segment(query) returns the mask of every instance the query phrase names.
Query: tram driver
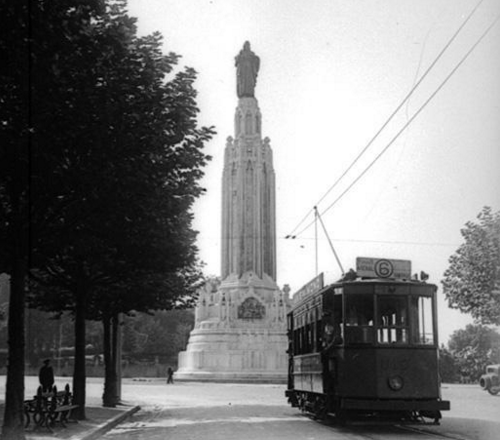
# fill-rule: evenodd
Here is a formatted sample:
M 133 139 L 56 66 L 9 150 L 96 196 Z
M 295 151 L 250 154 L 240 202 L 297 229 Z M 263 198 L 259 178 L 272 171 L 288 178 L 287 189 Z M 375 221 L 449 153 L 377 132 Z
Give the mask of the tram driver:
M 343 344 L 342 331 L 340 324 L 338 323 L 327 322 L 324 328 L 323 347 L 323 351 L 327 351 L 333 346 Z

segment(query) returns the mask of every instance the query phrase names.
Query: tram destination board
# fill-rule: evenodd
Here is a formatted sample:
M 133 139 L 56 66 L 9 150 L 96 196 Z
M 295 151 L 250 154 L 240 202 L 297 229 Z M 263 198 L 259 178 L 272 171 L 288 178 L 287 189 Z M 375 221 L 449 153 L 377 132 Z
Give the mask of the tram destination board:
M 310 295 L 320 290 L 324 287 L 324 277 L 323 273 L 321 273 L 314 278 L 305 285 L 300 289 L 293 295 L 293 304 L 297 304 L 305 298 Z
M 377 258 L 357 257 L 356 260 L 356 272 L 359 277 L 396 279 L 411 279 L 411 261 L 407 260 L 401 260 Z

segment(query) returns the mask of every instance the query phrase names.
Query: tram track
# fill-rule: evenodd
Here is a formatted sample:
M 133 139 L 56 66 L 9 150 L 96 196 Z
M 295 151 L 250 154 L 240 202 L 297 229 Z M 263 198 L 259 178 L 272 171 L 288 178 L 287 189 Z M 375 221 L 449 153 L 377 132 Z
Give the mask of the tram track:
M 398 439 L 402 438 L 407 439 L 421 439 L 419 438 L 434 439 L 461 440 L 470 440 L 470 438 L 454 435 L 432 431 L 428 429 L 402 425 L 386 424 L 388 425 L 371 425 L 352 427 L 348 426 L 340 429 L 338 426 L 334 426 L 342 436 L 343 439 L 354 440 L 381 440 L 385 439 L 389 436 L 391 437 L 398 435 Z
M 404 431 L 412 432 L 430 436 L 434 438 L 438 438 L 453 440 L 471 440 L 467 438 L 455 435 L 452 435 L 438 432 L 434 432 L 428 429 L 416 427 L 416 426 L 401 425 L 395 424 L 394 427 Z
M 328 426 L 341 434 L 347 440 L 384 440 L 388 435 L 393 436 L 399 433 L 402 435 L 396 438 L 415 439 L 423 438 L 434 439 L 463 440 L 471 440 L 471 438 L 455 433 L 447 433 L 434 430 L 429 427 L 435 427 L 439 430 L 439 425 L 430 424 L 414 425 L 404 424 L 392 421 L 369 422 L 357 421 L 349 421 L 344 424 L 339 424 L 334 417 L 329 417 L 319 423 Z
M 393 436 L 399 433 L 406 432 L 405 439 L 418 439 L 424 436 L 429 439 L 468 440 L 472 440 L 468 437 L 460 436 L 455 433 L 451 434 L 432 430 L 427 427 L 435 426 L 439 429 L 438 425 L 431 424 L 413 425 L 404 424 L 393 421 L 370 421 L 350 420 L 345 423 L 341 423 L 331 414 L 326 419 L 320 420 L 316 420 L 308 415 L 311 420 L 330 428 L 342 435 L 342 439 L 351 440 L 384 440 L 388 435 Z M 413 436 L 410 434 L 418 434 Z M 397 438 L 403 438 L 398 436 Z

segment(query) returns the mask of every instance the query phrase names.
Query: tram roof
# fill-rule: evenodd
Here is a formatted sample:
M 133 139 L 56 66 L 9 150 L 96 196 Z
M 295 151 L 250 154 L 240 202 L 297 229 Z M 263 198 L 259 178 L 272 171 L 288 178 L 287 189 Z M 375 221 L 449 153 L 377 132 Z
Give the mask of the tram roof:
M 331 289 L 351 285 L 367 285 L 371 284 L 376 285 L 401 285 L 424 286 L 435 286 L 435 284 L 415 279 L 405 279 L 383 278 L 372 278 L 357 277 L 357 278 L 348 280 L 342 279 L 324 286 L 321 288 L 305 295 L 296 302 L 294 301 L 293 308 L 311 298 L 321 294 Z M 294 295 L 292 299 L 296 296 Z
M 386 284 L 413 285 L 417 286 L 426 285 L 433 285 L 432 283 L 428 283 L 424 281 L 413 279 L 404 279 L 382 278 L 362 278 L 360 277 L 355 279 L 345 280 L 342 279 L 327 285 L 322 288 L 318 292 L 327 290 L 333 287 L 338 287 L 347 285 L 360 284 L 364 285 L 367 284 Z

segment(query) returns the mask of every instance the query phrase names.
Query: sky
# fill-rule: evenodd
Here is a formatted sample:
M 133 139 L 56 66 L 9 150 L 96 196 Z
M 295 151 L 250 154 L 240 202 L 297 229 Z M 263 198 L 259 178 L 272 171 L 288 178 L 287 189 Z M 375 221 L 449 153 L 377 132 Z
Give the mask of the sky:
M 255 94 L 262 114 L 262 135 L 270 138 L 276 176 L 277 260 L 279 287 L 288 284 L 294 292 L 320 272 L 325 272 L 327 281 L 338 279 L 341 273 L 321 226 L 316 237 L 311 210 L 316 206 L 345 271 L 355 267 L 356 256 L 412 260 L 412 273 L 426 272 L 438 287 L 439 339 L 445 344 L 452 332 L 472 322 L 471 318 L 448 308 L 440 283 L 449 258 L 463 241 L 460 231 L 467 221 L 474 221 L 485 205 L 500 210 L 500 22 L 496 24 L 426 105 L 427 101 L 500 13 L 499 0 L 483 0 L 473 15 L 407 101 L 341 182 L 326 194 L 411 91 L 480 0 L 129 0 L 128 13 L 136 18 L 140 36 L 158 31 L 164 36 L 164 52 L 174 52 L 182 56 L 178 67 L 190 66 L 196 70 L 200 125 L 214 126 L 218 134 L 206 146 L 206 153 L 212 156 L 202 183 L 208 192 L 194 206 L 194 228 L 199 231 L 198 244 L 206 275 L 220 275 L 221 185 L 225 139 L 234 135 L 233 117 L 237 104 L 234 59 L 247 39 L 261 62 Z M 342 197 L 338 198 L 380 153 L 380 157 Z

